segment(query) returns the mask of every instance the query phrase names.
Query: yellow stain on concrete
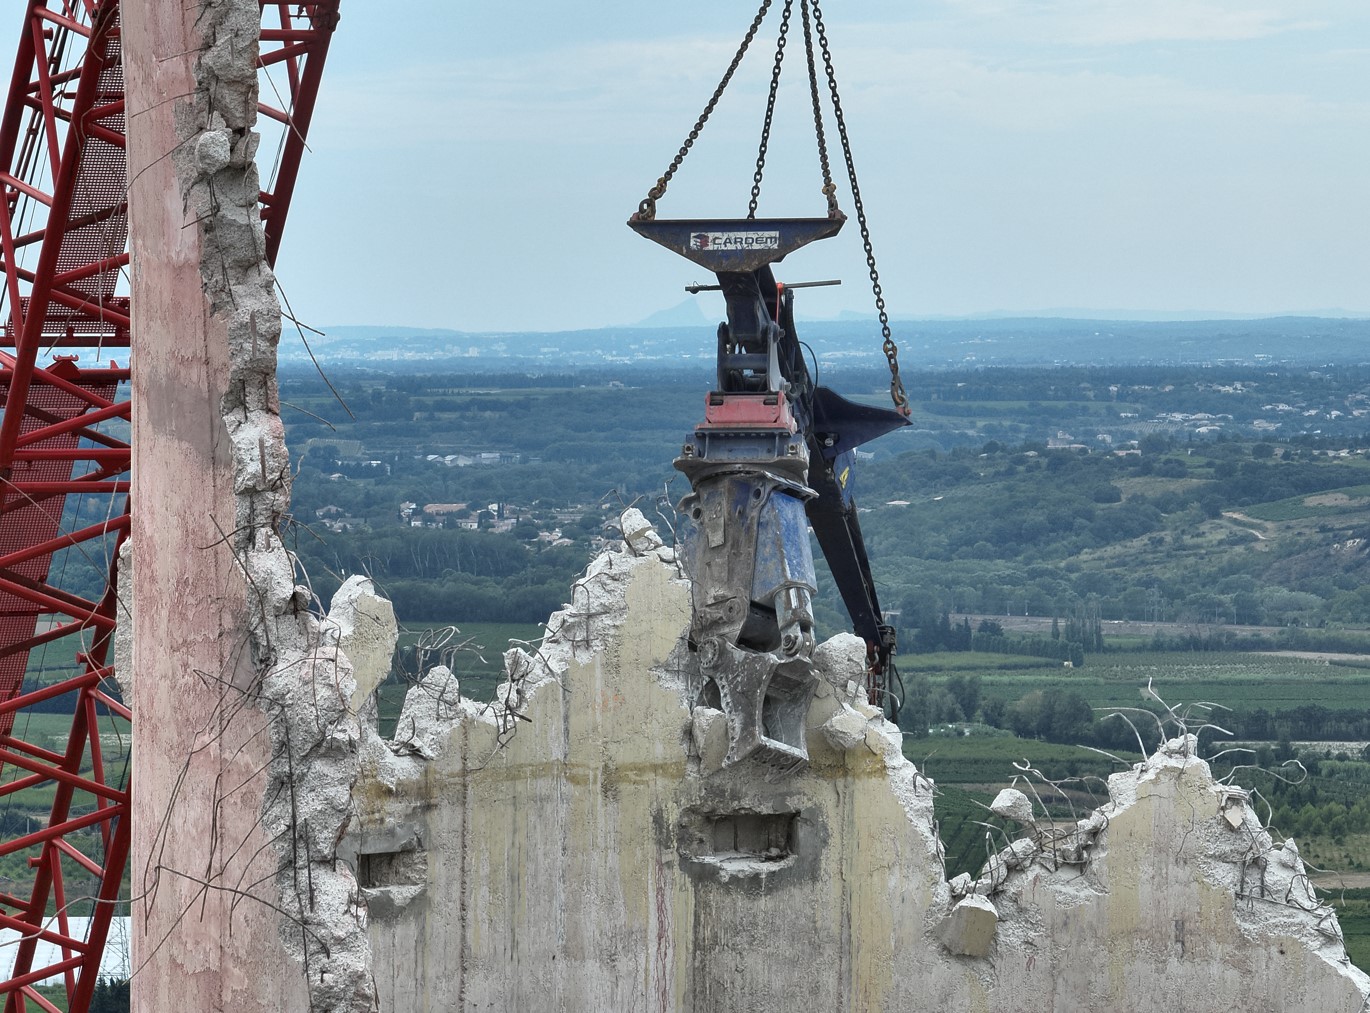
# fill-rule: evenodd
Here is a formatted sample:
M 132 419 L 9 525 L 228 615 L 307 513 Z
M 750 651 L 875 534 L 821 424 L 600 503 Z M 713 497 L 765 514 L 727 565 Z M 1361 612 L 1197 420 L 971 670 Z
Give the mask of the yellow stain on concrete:
M 1266 979 L 1243 981 L 1236 966 L 1299 982 L 1306 1000 L 1288 1007 L 1318 1013 L 1347 1010 L 1348 984 L 1296 941 L 1282 959 L 1275 943 L 1246 941 L 1235 925 L 1232 895 L 1206 882 L 1183 832 L 1190 821 L 1217 817 L 1216 795 L 1198 771 L 1165 769 L 1138 786 L 1138 799 L 1108 825 L 1100 858 L 1087 870 L 1052 875 L 1041 866 L 1014 876 L 1012 894 L 994 898 L 1000 913 L 999 940 L 988 959 L 952 958 L 930 933 L 951 903 L 920 804 L 901 802 L 894 779 L 910 775 L 863 744 L 839 753 L 816 732 L 838 704 L 820 689 L 809 719 L 811 766 L 781 783 L 768 784 L 759 770 L 698 777 L 688 755 L 689 710 L 667 670 L 689 618 L 689 590 L 654 560 L 615 561 L 630 568 L 621 629 L 593 653 L 581 652 L 561 677 L 536 688 L 513 740 L 496 752 L 493 727 L 471 718 L 460 721 L 446 752 L 393 790 L 360 783 L 356 795 L 365 824 L 394 818 L 406 800 L 415 810 L 430 850 L 428 903 L 407 917 L 413 943 L 427 953 L 423 982 L 393 984 L 394 1010 L 631 1010 L 655 1013 L 764 1013 L 802 1009 L 864 1013 L 889 1010 L 1162 1009 L 1160 975 L 1173 974 L 1188 990 L 1187 1011 L 1225 1010 L 1242 995 L 1260 995 Z M 761 811 L 798 811 L 809 842 L 784 869 L 728 879 L 681 854 L 677 838 L 682 816 L 730 804 Z M 1185 918 L 1185 936 L 1218 955 L 1227 993 L 1208 1005 L 1175 946 L 1175 918 Z M 1028 945 L 1013 950 L 1005 934 L 1030 932 Z M 1254 945 L 1262 960 L 1244 959 Z

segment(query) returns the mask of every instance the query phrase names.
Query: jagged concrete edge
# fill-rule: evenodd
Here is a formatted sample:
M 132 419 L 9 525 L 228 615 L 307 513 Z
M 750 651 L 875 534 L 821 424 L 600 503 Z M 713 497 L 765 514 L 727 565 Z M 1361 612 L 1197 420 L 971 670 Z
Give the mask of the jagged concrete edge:
M 1048 849 L 1032 827 L 988 860 L 980 880 L 948 881 L 938 865 L 928 929 L 944 941 L 945 918 L 961 900 L 973 904 L 1002 899 L 1047 871 L 1047 888 L 1068 893 L 1101 889 L 1080 877 L 1078 869 L 1091 861 L 1091 848 L 1107 846 L 1108 821 L 1136 803 L 1139 785 L 1174 770 L 1198 775 L 1219 804 L 1215 820 L 1232 807 L 1244 838 L 1255 846 L 1251 856 L 1288 867 L 1285 885 L 1303 883 L 1306 908 L 1296 901 L 1269 908 L 1273 898 L 1255 896 L 1237 880 L 1237 862 L 1208 836 L 1197 832 L 1192 860 L 1204 882 L 1233 897 L 1238 930 L 1263 946 L 1279 935 L 1293 937 L 1369 996 L 1370 979 L 1347 960 L 1333 911 L 1314 897 L 1292 841 L 1277 849 L 1249 803 L 1248 792 L 1216 784 L 1206 762 L 1196 757 L 1197 740 L 1192 736 L 1164 743 L 1151 757 L 1109 778 L 1109 801 L 1088 812 Z M 444 669 L 434 669 L 422 690 L 417 686 L 406 700 L 409 741 L 388 743 L 391 750 L 433 760 L 453 740 L 452 731 L 466 720 L 496 729 L 517 730 L 516 715 L 529 708 L 534 696 L 559 683 L 573 662 L 587 662 L 627 619 L 621 596 L 637 566 L 674 564 L 674 554 L 653 536 L 601 554 L 574 587 L 584 598 L 549 618 L 547 636 L 535 654 L 516 647 L 505 654 L 507 678 L 492 704 L 483 705 L 459 695 L 456 680 Z M 882 756 L 888 784 L 911 829 L 924 841 L 930 855 L 940 860 L 944 850 L 929 811 L 933 785 L 902 752 L 902 733 L 848 687 L 845 693 L 833 685 L 839 712 L 865 721 L 864 745 Z M 683 718 L 689 716 L 686 687 L 665 664 L 650 669 L 657 684 L 680 692 Z M 1032 926 L 1011 917 L 999 926 L 1010 939 L 1031 930 Z M 977 975 L 989 987 L 996 977 L 991 959 L 977 968 Z M 617 608 L 595 611 L 604 593 L 620 595 Z M 431 706 L 446 695 L 454 704 L 443 709 Z M 1060 861 L 1063 850 L 1079 861 Z M 688 733 L 682 747 L 692 751 Z
M 431 668 L 407 693 L 393 736 L 383 744 L 394 755 L 435 759 L 451 740 L 451 731 L 463 721 L 472 722 L 494 732 L 497 750 L 517 729 L 535 694 L 549 687 L 558 686 L 572 664 L 588 662 L 609 636 L 617 632 L 626 620 L 621 591 L 644 558 L 627 545 L 620 549 L 610 549 L 596 556 L 571 586 L 570 602 L 548 617 L 542 642 L 531 650 L 513 646 L 504 652 L 505 678 L 488 702 L 461 695 L 459 681 L 444 665 Z M 674 565 L 674 553 L 657 538 L 649 553 L 661 565 Z M 604 608 L 606 594 L 618 598 L 617 607 Z M 660 682 L 670 675 L 659 668 L 652 673 Z M 383 779 L 388 783 L 397 775 L 391 770 Z M 684 580 L 677 569 L 675 579 Z
M 368 772 L 390 787 L 413 775 L 402 758 L 398 766 L 391 757 L 435 760 L 455 739 L 453 732 L 466 721 L 495 733 L 491 755 L 502 743 L 501 736 L 517 734 L 519 722 L 538 693 L 561 689 L 563 678 L 574 663 L 587 663 L 627 622 L 626 589 L 638 567 L 656 565 L 671 569 L 671 578 L 688 589 L 688 579 L 681 570 L 674 550 L 665 544 L 638 510 L 629 508 L 619 519 L 625 542 L 601 552 L 572 585 L 571 602 L 548 618 L 545 637 L 533 652 L 516 646 L 504 653 L 506 679 L 486 704 L 461 695 L 458 680 L 444 666 L 431 669 L 407 694 L 394 734 L 368 765 Z M 934 786 L 902 752 L 902 732 L 864 699 L 864 692 L 851 680 L 864 672 L 865 645 L 860 643 L 858 669 L 842 675 L 840 688 L 827 683 L 819 691 L 833 712 L 847 715 L 861 726 L 858 747 L 881 757 L 890 789 L 910 826 L 939 865 L 935 894 L 938 908 L 950 907 L 951 895 L 940 866 L 943 850 L 932 818 L 931 799 Z M 682 746 L 694 776 L 705 776 L 691 733 L 692 716 L 687 686 L 674 669 L 686 649 L 687 628 L 682 628 L 672 652 L 649 672 L 658 685 L 678 693 L 682 720 Z M 823 652 L 850 634 L 840 634 L 819 646 L 820 669 L 824 668 Z M 490 757 L 467 758 L 473 768 L 483 765 Z M 364 737 L 380 744 L 379 736 L 363 730 Z M 822 734 L 822 728 L 810 728 L 809 735 Z
M 1141 788 L 1166 776 L 1198 778 L 1198 789 L 1209 793 L 1215 808 L 1205 825 L 1196 809 L 1191 840 L 1179 841 L 1178 848 L 1191 850 L 1191 862 L 1202 882 L 1233 898 L 1235 921 L 1240 932 L 1257 945 L 1269 945 L 1282 936 L 1294 939 L 1339 974 L 1349 979 L 1370 1004 L 1370 977 L 1350 962 L 1335 911 L 1316 896 L 1293 840 L 1288 838 L 1278 847 L 1250 803 L 1250 791 L 1216 782 L 1206 761 L 1198 756 L 1198 736 L 1185 734 L 1161 744 L 1151 756 L 1108 778 L 1109 801 L 1085 814 L 1074 826 L 1053 835 L 1030 823 L 1019 837 L 989 858 L 976 881 L 962 875 L 950 885 L 957 898 L 1011 899 L 1017 889 L 1051 889 L 1061 898 L 1099 893 L 1101 888 L 1087 875 L 1090 863 L 1107 852 L 1109 824 L 1139 802 Z M 1012 804 L 1002 791 L 991 808 L 1004 817 Z M 999 921 L 1015 937 L 1034 927 Z M 1241 836 L 1235 839 L 1221 830 L 1222 821 Z
M 280 860 L 276 884 L 295 921 L 281 918 L 281 941 L 302 965 L 314 1007 L 342 1013 L 369 1013 L 377 1005 L 365 913 L 351 869 L 336 859 L 337 844 L 352 819 L 351 787 L 357 772 L 358 726 L 349 704 L 355 683 L 350 662 L 338 647 L 339 624 L 313 614 L 310 590 L 295 585 L 294 561 L 277 532 L 289 506 L 290 473 L 276 383 L 276 350 L 281 330 L 281 313 L 267 259 L 259 206 L 260 183 L 255 158 L 260 6 L 253 0 L 199 0 L 197 25 L 205 44 L 195 60 L 195 92 L 176 106 L 178 146 L 172 156 L 189 220 L 198 222 L 202 243 L 201 276 L 212 314 L 227 323 L 230 372 L 220 411 L 232 445 L 236 515 L 226 540 L 246 575 L 252 657 L 258 682 L 250 691 L 268 719 L 273 748 L 261 820 Z

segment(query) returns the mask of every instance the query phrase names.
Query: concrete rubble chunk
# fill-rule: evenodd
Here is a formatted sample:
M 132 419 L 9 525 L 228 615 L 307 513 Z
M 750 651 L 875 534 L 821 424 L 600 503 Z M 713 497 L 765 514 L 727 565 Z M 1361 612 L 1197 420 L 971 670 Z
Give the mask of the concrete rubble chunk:
M 1107 824 L 1107 816 L 1099 810 L 1095 810 L 1082 819 L 1077 824 L 1077 831 L 1082 834 L 1094 835 L 1102 830 Z
M 865 743 L 868 719 L 848 706 L 844 706 L 821 726 L 821 732 L 834 749 L 845 752 Z
M 459 680 L 446 666 L 435 666 L 407 692 L 392 742 L 395 753 L 411 753 L 427 759 L 434 759 L 442 752 L 456 720 L 469 709 L 475 707 L 472 702 L 461 698 Z
M 864 692 L 858 688 L 855 699 L 850 701 L 848 705 L 859 714 L 869 720 L 882 719 L 882 715 L 879 708 L 869 703 L 865 698 Z
M 1042 853 L 1042 847 L 1034 838 L 1019 838 L 990 858 L 981 877 L 977 882 L 976 889 L 982 893 L 995 894 L 1003 890 L 1008 882 L 1011 872 L 1025 867 L 1035 858 Z
M 663 541 L 651 523 L 637 508 L 629 508 L 620 515 L 620 525 L 626 545 L 634 555 L 641 556 L 651 554 L 664 547 Z
M 814 665 L 819 674 L 832 685 L 844 690 L 854 674 L 860 679 L 864 678 L 867 648 L 864 641 L 850 632 L 842 632 L 816 645 L 813 657 Z
M 1273 851 L 1273 855 L 1280 863 L 1290 868 L 1301 867 L 1301 859 L 1296 841 L 1290 838 L 1285 840 L 1281 846 Z
M 366 701 L 390 673 L 399 631 L 392 604 L 374 592 L 374 586 L 369 579 L 359 575 L 352 575 L 346 580 L 331 599 L 327 626 L 352 664 L 356 685 L 350 700 L 352 712 L 359 713 Z
M 878 756 L 884 757 L 887 761 L 898 762 L 903 760 L 902 747 L 902 734 L 898 728 L 877 712 L 873 719 L 868 720 L 865 737 L 865 743 L 870 752 Z
M 195 145 L 195 163 L 200 172 L 206 176 L 211 175 L 229 166 L 232 159 L 232 145 L 229 130 L 209 130 L 201 134 Z
M 977 894 L 968 894 L 958 901 L 948 916 L 938 927 L 937 934 L 949 951 L 954 954 L 975 957 L 987 957 L 990 951 L 999 919 L 995 906 L 990 900 Z
M 712 773 L 722 769 L 729 746 L 727 720 L 723 712 L 710 707 L 698 706 L 693 709 L 691 723 L 691 735 L 695 751 L 700 756 L 701 772 Z
M 1036 818 L 1031 800 L 1022 792 L 1013 788 L 1007 788 L 1000 791 L 990 805 L 990 811 L 998 816 L 1015 821 L 1026 826 L 1035 824 Z

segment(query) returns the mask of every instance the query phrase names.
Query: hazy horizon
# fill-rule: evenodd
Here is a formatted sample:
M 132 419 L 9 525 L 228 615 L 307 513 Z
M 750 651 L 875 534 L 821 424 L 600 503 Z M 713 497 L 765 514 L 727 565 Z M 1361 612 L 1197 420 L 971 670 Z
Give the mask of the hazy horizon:
M 1146 323 L 1260 322 L 1293 319 L 1370 321 L 1370 311 L 1350 311 L 1336 310 L 1301 312 L 1297 311 L 1265 314 L 1246 314 L 1215 311 L 1148 313 L 1143 311 L 1064 309 L 1054 312 L 989 311 L 980 313 L 912 316 L 892 313 L 890 320 L 905 323 L 1044 321 Z M 380 323 L 339 323 L 324 325 L 320 328 L 326 333 L 349 329 L 385 329 L 400 332 L 476 334 L 495 333 L 552 333 L 628 329 L 675 328 L 693 326 L 714 328 L 718 321 L 705 315 L 696 323 L 647 323 L 668 308 L 634 323 L 560 328 L 520 328 L 498 327 L 471 329 L 446 326 L 420 326 Z M 833 323 L 875 322 L 878 318 L 872 313 L 844 312 L 835 316 L 796 315 L 797 322 L 814 324 Z
M 910 318 L 1045 313 L 1060 307 L 1132 307 L 1131 316 L 1219 306 L 1228 314 L 1259 316 L 1365 304 L 1370 267 L 1370 196 L 1362 168 L 1370 162 L 1370 8 L 1360 0 L 1270 0 L 1256 9 L 1240 0 L 932 0 L 922 4 L 868 0 L 828 11 L 828 31 L 887 302 L 893 315 Z M 474 330 L 557 330 L 632 324 L 671 304 L 705 272 L 632 234 L 623 224 L 675 153 L 742 38 L 755 8 L 709 0 L 649 17 L 627 0 L 545 6 L 531 19 L 501 5 L 440 5 L 416 34 L 379 4 L 345 8 L 334 39 L 278 269 L 282 285 L 302 320 L 372 319 Z M 776 5 L 723 100 L 659 206 L 661 218 L 745 214 L 778 18 Z M 823 214 L 801 46 L 793 46 L 776 114 L 760 214 Z M 842 288 L 807 291 L 800 311 L 818 318 L 873 308 L 855 220 L 839 236 L 793 254 L 783 266 L 791 280 L 843 278 Z

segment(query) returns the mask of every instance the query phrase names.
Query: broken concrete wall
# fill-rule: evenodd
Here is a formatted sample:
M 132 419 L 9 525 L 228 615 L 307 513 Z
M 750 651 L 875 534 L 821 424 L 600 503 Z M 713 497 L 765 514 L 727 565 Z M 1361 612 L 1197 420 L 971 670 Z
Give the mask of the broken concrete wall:
M 727 738 L 718 711 L 691 707 L 698 674 L 681 637 L 689 623 L 689 592 L 664 549 L 633 525 L 636 547 L 599 557 L 576 586 L 570 608 L 553 616 L 540 652 L 507 655 L 509 679 L 492 706 L 465 700 L 453 675 L 437 669 L 411 690 L 393 742 L 364 727 L 355 848 L 359 879 L 368 901 L 381 1009 L 397 1012 L 451 1010 L 996 1010 L 1051 1009 L 1360 1011 L 1370 995 L 1370 981 L 1345 960 L 1331 915 L 1312 900 L 1293 848 L 1274 848 L 1240 794 L 1218 785 L 1182 739 L 1110 782 L 1111 802 L 1076 828 L 1036 826 L 990 865 L 980 882 L 945 883 L 932 818 L 932 787 L 902 755 L 899 733 L 859 699 L 865 650 L 851 637 L 834 638 L 819 652 L 823 683 L 807 718 L 810 766 L 787 778 L 743 765 L 719 769 Z
M 1370 981 L 1347 962 L 1334 912 L 1315 897 L 1292 840 L 1277 848 L 1241 790 L 1215 783 L 1192 735 L 1170 741 L 1144 763 L 1109 778 L 1110 803 L 1067 832 L 1033 830 L 990 863 L 977 886 L 989 892 L 999 916 L 998 937 L 990 958 L 997 974 L 996 991 L 1019 996 L 1029 1007 L 1055 1003 L 1060 1008 L 1090 1008 L 1102 1002 L 1142 1009 L 1360 1010 L 1366 1005 Z M 1061 980 L 1046 981 L 1035 966 L 1045 962 Z M 1067 954 L 1085 966 L 1072 969 Z
M 255 123 L 260 5 L 254 0 L 201 0 L 197 3 L 124 5 L 122 31 L 127 82 L 134 359 L 131 609 L 137 636 L 120 644 L 120 679 L 133 699 L 133 1009 L 370 1011 L 375 1005 L 365 913 L 350 867 L 335 858 L 349 821 L 359 735 L 352 700 L 359 678 L 370 687 L 387 672 L 394 641 L 394 616 L 363 580 L 345 584 L 327 617 L 320 617 L 278 533 L 288 510 L 289 472 L 275 380 L 275 351 L 282 323 L 258 212 Z
M 131 5 L 122 10 L 128 96 L 135 349 L 132 609 L 138 635 L 119 649 L 134 708 L 134 1009 L 349 1010 L 393 1010 L 1137 1009 L 1361 1010 L 1367 979 L 1345 963 L 1330 916 L 1310 898 L 1296 851 L 1273 847 L 1243 801 L 1215 784 L 1183 740 L 1111 783 L 1111 805 L 1057 842 L 1037 831 L 996 858 L 979 883 L 944 883 L 928 784 L 901 755 L 899 734 L 860 701 L 861 646 L 839 638 L 820 652 L 824 681 L 808 714 L 809 769 L 787 777 L 721 763 L 728 744 L 721 713 L 696 704 L 699 674 L 683 642 L 690 597 L 666 550 L 631 523 L 635 548 L 597 559 L 536 654 L 513 652 L 497 703 L 464 701 L 452 673 L 436 669 L 411 691 L 394 740 L 382 743 L 363 703 L 393 645 L 393 617 L 362 581 L 348 584 L 320 619 L 276 532 L 287 508 L 288 475 L 273 372 L 280 322 L 256 211 L 255 117 L 257 2 L 202 0 L 188 5 Z

